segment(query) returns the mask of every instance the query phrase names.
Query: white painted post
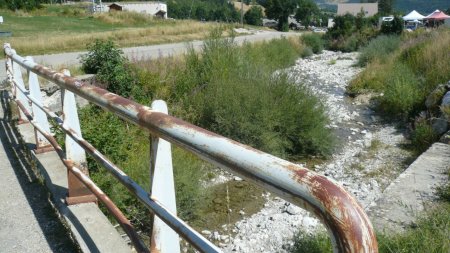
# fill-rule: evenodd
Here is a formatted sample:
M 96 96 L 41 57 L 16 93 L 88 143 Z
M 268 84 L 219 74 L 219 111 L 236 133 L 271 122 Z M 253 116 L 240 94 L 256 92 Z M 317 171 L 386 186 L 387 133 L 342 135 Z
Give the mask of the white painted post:
M 28 70 L 29 86 L 30 96 L 37 102 L 38 102 L 41 107 L 43 103 L 42 99 L 39 82 L 38 78 L 36 74 Z M 32 107 L 33 119 L 35 121 L 41 126 L 43 130 L 50 133 L 50 129 L 48 120 L 45 112 L 40 109 L 34 102 L 31 106 Z M 43 152 L 47 150 L 52 150 L 50 144 L 44 136 L 39 132 L 35 128 L 36 148 L 36 152 Z M 27 56 L 25 59 L 31 62 L 35 62 L 31 56 Z
M 61 95 L 64 120 L 64 125 L 74 131 L 78 136 L 82 137 L 76 103 L 74 94 L 70 91 L 61 89 Z M 90 202 L 95 202 L 96 198 L 84 184 L 72 173 L 68 170 L 68 196 L 66 201 L 69 205 Z M 89 175 L 88 171 L 85 152 L 83 148 L 74 141 L 70 136 L 66 135 L 65 142 L 66 158 L 72 161 L 76 166 L 82 170 L 84 174 Z M 63 73 L 65 75 L 70 76 L 70 71 L 64 68 Z
M 13 77 L 11 73 L 13 73 L 12 66 L 12 62 L 11 58 L 7 57 L 6 58 L 5 64 L 6 70 L 6 74 L 8 83 L 11 85 L 11 93 L 15 98 L 16 87 L 15 89 L 15 84 L 13 82 Z
M 17 85 L 25 91 L 26 91 L 26 88 L 25 88 L 21 70 L 20 65 L 11 61 L 13 68 L 13 78 L 16 84 Z M 27 98 L 22 92 L 16 90 L 15 93 L 17 99 L 21 102 L 25 109 L 29 112 L 31 112 L 31 110 L 28 99 Z M 19 124 L 23 123 L 28 122 L 28 121 L 24 113 L 19 109 Z M 16 51 L 13 49 L 11 50 L 13 54 L 16 54 Z
M 160 138 L 152 137 L 151 146 L 151 157 L 150 180 L 151 196 L 155 198 L 159 201 L 172 212 L 176 214 L 176 207 L 175 188 L 173 175 L 172 156 L 170 143 Z M 151 239 L 151 252 L 154 253 L 158 252 L 167 253 L 180 253 L 179 235 L 162 221 L 154 215 Z M 157 100 L 151 103 L 152 110 L 163 113 L 168 114 L 167 104 L 161 100 Z

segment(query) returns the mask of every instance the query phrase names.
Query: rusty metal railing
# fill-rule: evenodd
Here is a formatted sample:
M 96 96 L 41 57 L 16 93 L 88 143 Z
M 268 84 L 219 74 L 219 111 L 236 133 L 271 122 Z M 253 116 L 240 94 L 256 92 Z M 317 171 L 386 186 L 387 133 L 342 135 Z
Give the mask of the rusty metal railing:
M 9 45 L 5 44 L 4 49 L 7 56 L 7 64 L 13 62 L 38 75 L 57 84 L 62 89 L 72 92 L 134 124 L 138 125 L 152 134 L 179 146 L 214 164 L 226 169 L 235 174 L 278 195 L 288 201 L 308 210 L 321 220 L 327 228 L 331 237 L 335 252 L 350 252 L 354 253 L 367 252 L 378 252 L 377 243 L 372 226 L 362 207 L 345 189 L 327 178 L 300 166 L 213 133 L 184 121 L 91 85 L 85 83 L 21 57 L 12 50 Z M 135 182 L 131 179 L 84 140 L 71 132 L 70 128 L 65 132 L 98 161 L 123 184 L 152 212 L 200 251 L 205 252 L 220 252 L 220 250 L 181 220 Z

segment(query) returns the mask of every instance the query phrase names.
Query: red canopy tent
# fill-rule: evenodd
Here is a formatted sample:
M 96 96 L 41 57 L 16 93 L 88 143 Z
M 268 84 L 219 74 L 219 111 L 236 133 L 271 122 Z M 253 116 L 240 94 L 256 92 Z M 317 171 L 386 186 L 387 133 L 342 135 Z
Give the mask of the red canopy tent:
M 435 11 L 424 18 L 424 20 L 428 20 L 430 24 L 432 21 L 434 27 L 434 25 L 439 25 L 439 23 L 441 23 L 446 19 L 450 19 L 450 16 L 447 15 L 443 12 L 439 10 L 437 10 Z

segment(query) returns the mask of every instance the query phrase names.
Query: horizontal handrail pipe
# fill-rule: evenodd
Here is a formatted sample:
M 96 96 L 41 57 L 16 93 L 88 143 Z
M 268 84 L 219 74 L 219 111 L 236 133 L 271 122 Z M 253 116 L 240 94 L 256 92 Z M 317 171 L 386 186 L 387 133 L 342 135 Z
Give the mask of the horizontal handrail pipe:
M 134 181 L 118 167 L 93 146 L 88 142 L 79 136 L 71 129 L 65 125 L 63 120 L 54 113 L 40 104 L 32 97 L 27 95 L 25 90 L 19 86 L 16 86 L 18 90 L 26 96 L 31 102 L 35 104 L 48 115 L 51 119 L 55 121 L 63 132 L 69 136 L 87 152 L 109 172 L 135 195 L 146 206 L 168 224 L 176 231 L 180 231 L 185 235 L 185 239 L 198 249 L 204 252 L 220 252 L 222 251 L 206 239 L 165 207 L 155 199 L 150 196 L 139 184 Z M 145 246 L 134 231 L 129 229 L 132 224 L 124 223 L 123 219 L 126 219 L 117 207 L 111 201 L 106 195 L 100 193 L 101 199 L 97 194 L 100 189 L 91 181 L 87 183 L 84 180 L 90 178 L 83 174 L 83 179 L 81 179 L 77 172 L 73 173 L 89 188 L 94 186 L 97 188 L 93 192 L 102 202 L 107 201 L 105 205 L 117 220 L 139 252 L 145 252 L 143 246 Z M 19 100 L 15 101 L 27 117 L 30 122 L 50 143 L 56 151 L 66 167 L 70 170 L 74 167 L 72 162 L 68 162 L 64 157 L 63 151 L 56 141 L 53 136 L 46 132 L 37 124 L 33 121 L 33 118 Z M 108 199 L 104 200 L 103 195 Z
M 43 66 L 27 60 L 12 52 L 10 46 L 5 44 L 5 52 L 9 58 L 26 69 L 35 73 L 42 77 L 55 83 L 63 89 L 66 89 L 109 111 L 113 112 L 122 118 L 147 130 L 153 135 L 160 137 L 189 151 L 200 157 L 276 194 L 284 199 L 301 207 L 311 212 L 322 221 L 327 228 L 331 238 L 335 252 L 358 253 L 363 252 L 378 253 L 377 241 L 371 223 L 363 209 L 356 199 L 341 186 L 324 176 L 320 175 L 301 166 L 255 149 L 206 130 L 177 118 L 155 111 L 150 108 L 97 87 L 64 75 Z M 165 216 L 167 211 L 154 200 L 146 202 L 141 200 L 149 198 L 147 192 L 134 192 L 129 188 L 145 205 L 172 228 L 178 228 L 177 232 L 190 242 L 187 231 L 180 228 Z M 215 252 L 216 248 L 211 248 L 211 251 L 202 249 L 197 246 L 202 252 Z

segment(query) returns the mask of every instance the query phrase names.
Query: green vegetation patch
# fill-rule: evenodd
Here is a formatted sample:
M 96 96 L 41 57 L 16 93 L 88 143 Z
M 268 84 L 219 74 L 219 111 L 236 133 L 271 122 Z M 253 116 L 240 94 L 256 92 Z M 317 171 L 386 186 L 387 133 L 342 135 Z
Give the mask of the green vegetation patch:
M 442 253 L 450 251 L 450 241 L 447 239 L 450 238 L 450 204 L 447 200 L 446 202 L 440 202 L 436 207 L 429 209 L 427 213 L 415 224 L 404 232 L 395 234 L 385 234 L 381 232 L 377 233 L 377 240 L 380 253 L 420 253 L 424 252 L 435 253 Z M 333 252 L 332 249 L 331 241 L 328 235 L 324 233 L 320 233 L 312 235 L 303 232 L 299 232 L 295 239 L 295 244 L 289 251 L 293 253 L 322 253 Z
M 330 130 L 325 127 L 328 122 L 322 102 L 300 84 L 296 84 L 280 69 L 293 65 L 303 48 L 299 39 L 283 39 L 252 45 L 237 46 L 232 39 L 220 39 L 222 31 L 217 30 L 205 44 L 202 53 L 197 53 L 192 50 L 183 57 L 144 62 L 133 65 L 124 59 L 111 41 L 98 41 L 91 45 L 89 54 L 83 58 L 85 71 L 101 74 L 97 78 L 111 77 L 103 80 L 110 90 L 148 105 L 153 99 L 167 100 L 170 113 L 213 131 L 270 153 L 291 158 L 308 155 L 328 155 L 333 147 L 333 137 Z M 206 229 L 239 219 L 239 209 L 250 215 L 262 207 L 261 190 L 245 182 L 232 182 L 205 188 L 205 183 L 215 176 L 211 165 L 180 149 L 173 147 L 173 159 L 178 215 L 197 227 Z M 150 147 L 148 133 L 99 108 L 91 106 L 79 110 L 83 136 L 121 168 L 138 183 L 148 189 L 149 185 Z M 150 217 L 148 212 L 133 196 L 94 161 L 88 159 L 92 178 L 117 204 L 139 229 L 146 231 L 150 226 Z M 127 66 L 130 80 L 121 77 L 121 71 L 115 71 L 120 66 Z M 231 214 L 227 210 L 227 204 L 232 210 Z
M 373 91 L 382 93 L 385 95 L 378 98 L 379 104 L 378 108 L 383 112 L 392 117 L 403 115 L 403 119 L 407 119 L 419 111 L 425 109 L 424 101 L 427 95 L 441 83 L 446 83 L 450 78 L 450 54 L 444 52 L 450 52 L 450 30 L 442 29 L 436 32 L 426 33 L 419 31 L 417 35 L 407 35 L 403 36 L 400 47 L 397 50 L 393 47 L 386 51 L 377 48 L 390 41 L 396 41 L 395 37 L 386 37 L 374 40 L 369 46 L 363 49 L 360 60 L 361 63 L 368 62 L 367 68 L 356 78 L 352 81 L 347 90 L 350 93 L 362 93 L 368 91 Z M 376 54 L 377 50 L 382 53 Z
M 310 33 L 312 34 L 304 34 L 301 38 L 301 39 L 304 44 L 312 49 L 313 53 L 318 54 L 320 54 L 322 51 L 324 47 L 324 43 L 322 39 L 321 35 L 314 33 Z
M 360 50 L 361 52 L 358 58 L 358 65 L 364 66 L 368 63 L 373 61 L 376 59 L 380 61 L 385 61 L 387 57 L 399 47 L 401 41 L 399 36 L 392 36 L 382 35 L 370 41 L 368 45 L 364 47 Z

